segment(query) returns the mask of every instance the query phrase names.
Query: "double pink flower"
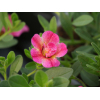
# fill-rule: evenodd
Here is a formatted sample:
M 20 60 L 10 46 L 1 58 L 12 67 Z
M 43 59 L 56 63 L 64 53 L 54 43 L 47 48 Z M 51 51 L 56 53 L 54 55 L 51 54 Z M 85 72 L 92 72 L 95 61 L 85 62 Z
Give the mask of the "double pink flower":
M 20 30 L 15 32 L 9 33 L 15 37 L 19 37 L 22 33 L 27 32 L 29 31 L 29 27 L 26 25 Z M 8 17 L 11 23 L 12 23 L 11 15 L 8 15 Z M 1 32 L 4 33 L 5 32 L 5 28 L 3 27 Z
M 63 43 L 59 43 L 59 39 L 58 35 L 50 31 L 47 31 L 43 33 L 41 38 L 38 34 L 36 34 L 32 37 L 31 42 L 34 47 L 34 48 L 31 49 L 31 55 L 33 59 L 33 61 L 37 62 L 37 63 L 41 64 L 46 68 L 56 67 L 60 65 L 60 63 L 58 59 L 57 61 L 57 57 L 61 57 L 65 55 L 66 54 L 68 50 L 65 44 Z

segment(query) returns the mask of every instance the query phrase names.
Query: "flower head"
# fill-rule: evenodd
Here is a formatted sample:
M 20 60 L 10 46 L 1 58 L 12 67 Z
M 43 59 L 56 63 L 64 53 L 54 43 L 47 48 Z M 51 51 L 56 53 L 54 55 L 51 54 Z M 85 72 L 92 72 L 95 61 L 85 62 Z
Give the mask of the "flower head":
M 66 54 L 68 50 L 65 44 L 63 43 L 59 43 L 59 39 L 58 35 L 50 31 L 47 31 L 43 33 L 41 38 L 38 34 L 36 34 L 32 37 L 31 42 L 34 47 L 34 48 L 31 49 L 31 55 L 33 59 L 33 61 L 37 62 L 37 63 L 41 64 L 46 68 L 57 67 L 61 64 L 60 63 L 57 59 L 57 57 L 61 57 L 65 55 Z
M 30 31 L 29 30 L 29 28 L 26 24 L 22 29 L 16 32 L 9 33 L 15 37 L 19 37 L 22 33 Z M 12 15 L 8 15 L 8 17 L 11 23 L 12 23 L 11 16 Z M 1 31 L 2 35 L 5 31 L 5 28 L 3 27 Z

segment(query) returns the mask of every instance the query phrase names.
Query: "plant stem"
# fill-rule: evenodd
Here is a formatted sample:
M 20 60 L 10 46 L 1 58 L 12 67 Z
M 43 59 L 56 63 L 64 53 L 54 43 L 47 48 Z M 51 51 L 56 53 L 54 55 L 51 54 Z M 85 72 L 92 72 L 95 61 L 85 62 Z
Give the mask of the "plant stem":
M 4 79 L 7 80 L 6 70 L 6 66 L 4 66 L 5 71 L 4 75 Z
M 78 78 L 74 76 L 72 76 L 72 79 L 74 79 L 78 81 L 85 87 L 86 87 L 85 83 L 81 80 Z
M 30 73 L 27 75 L 28 77 L 35 73 L 37 70 L 36 68 L 35 70 Z
M 11 33 L 11 30 L 8 31 L 4 33 L 4 34 L 0 36 L 0 39 L 1 41 L 4 37 L 10 33 Z

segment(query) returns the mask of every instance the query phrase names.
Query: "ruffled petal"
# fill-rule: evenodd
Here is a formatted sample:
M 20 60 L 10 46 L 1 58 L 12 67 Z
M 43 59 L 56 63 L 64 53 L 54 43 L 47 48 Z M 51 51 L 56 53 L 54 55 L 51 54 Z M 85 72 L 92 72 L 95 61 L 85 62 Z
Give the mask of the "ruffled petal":
M 29 28 L 26 24 L 21 30 L 16 32 L 12 32 L 11 35 L 13 35 L 15 37 L 19 37 L 22 33 L 27 32 L 29 32 Z
M 68 51 L 68 50 L 65 44 L 63 43 L 59 43 L 57 46 L 57 51 L 55 55 L 57 57 L 61 57 L 65 55 Z
M 55 43 L 55 44 L 59 43 L 59 39 L 58 35 L 50 31 L 45 31 L 47 32 L 44 32 L 42 36 L 43 40 L 44 43 L 48 44 L 50 42 Z
M 42 47 L 43 43 L 41 37 L 37 34 L 36 34 L 32 37 L 31 42 L 34 47 L 39 49 L 42 50 Z
M 58 67 L 60 64 L 60 62 L 55 58 L 44 58 L 42 64 L 45 68 Z
M 41 53 L 38 49 L 32 48 L 31 50 L 31 54 L 33 61 L 34 61 L 40 64 L 42 63 L 43 57 Z

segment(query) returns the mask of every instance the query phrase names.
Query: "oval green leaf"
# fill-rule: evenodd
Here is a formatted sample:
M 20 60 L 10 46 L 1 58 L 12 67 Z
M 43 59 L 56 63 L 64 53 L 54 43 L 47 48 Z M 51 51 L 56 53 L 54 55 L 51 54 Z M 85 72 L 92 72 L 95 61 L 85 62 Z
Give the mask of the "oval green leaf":
M 22 66 L 23 62 L 23 57 L 21 55 L 17 55 L 14 61 L 11 65 L 10 70 L 10 76 L 18 73 Z
M 0 87 L 10 87 L 9 83 L 7 82 L 9 81 L 4 80 L 0 82 Z
M 53 19 L 50 20 L 50 31 L 54 32 L 55 33 L 56 33 L 57 27 L 56 17 L 55 16 L 51 18 Z
M 7 42 L 11 41 L 13 38 L 13 36 L 11 35 L 6 35 L 2 40 L 2 41 Z
M 24 48 L 24 52 L 27 57 L 31 59 L 32 59 L 31 55 L 29 50 L 25 49 Z
M 53 81 L 54 82 L 53 87 L 67 87 L 69 84 L 69 80 L 63 77 L 56 77 L 58 78 L 54 78 Z
M 41 25 L 44 29 L 45 30 L 49 30 L 49 23 L 45 18 L 40 15 L 38 15 L 38 19 Z
M 36 63 L 32 61 L 32 62 L 27 63 L 25 66 L 25 68 L 29 70 L 33 70 L 36 69 Z
M 93 20 L 93 18 L 89 15 L 82 15 L 80 16 L 73 21 L 72 24 L 76 26 L 84 26 L 92 22 Z
M 48 81 L 48 77 L 45 72 L 41 71 L 43 70 L 38 70 L 40 71 L 37 71 L 34 77 L 35 80 L 38 85 L 42 87 L 46 87 L 45 86 Z
M 19 75 L 14 75 L 10 77 L 9 77 L 8 81 L 10 86 L 13 87 L 29 87 L 28 83 L 23 76 Z
M 63 77 L 64 77 L 69 79 L 73 72 L 73 69 L 71 68 L 61 67 L 58 67 L 54 68 L 50 68 L 50 69 L 46 71 L 46 75 L 47 74 L 49 79 L 55 78 L 56 77 L 60 77 L 58 76 Z

